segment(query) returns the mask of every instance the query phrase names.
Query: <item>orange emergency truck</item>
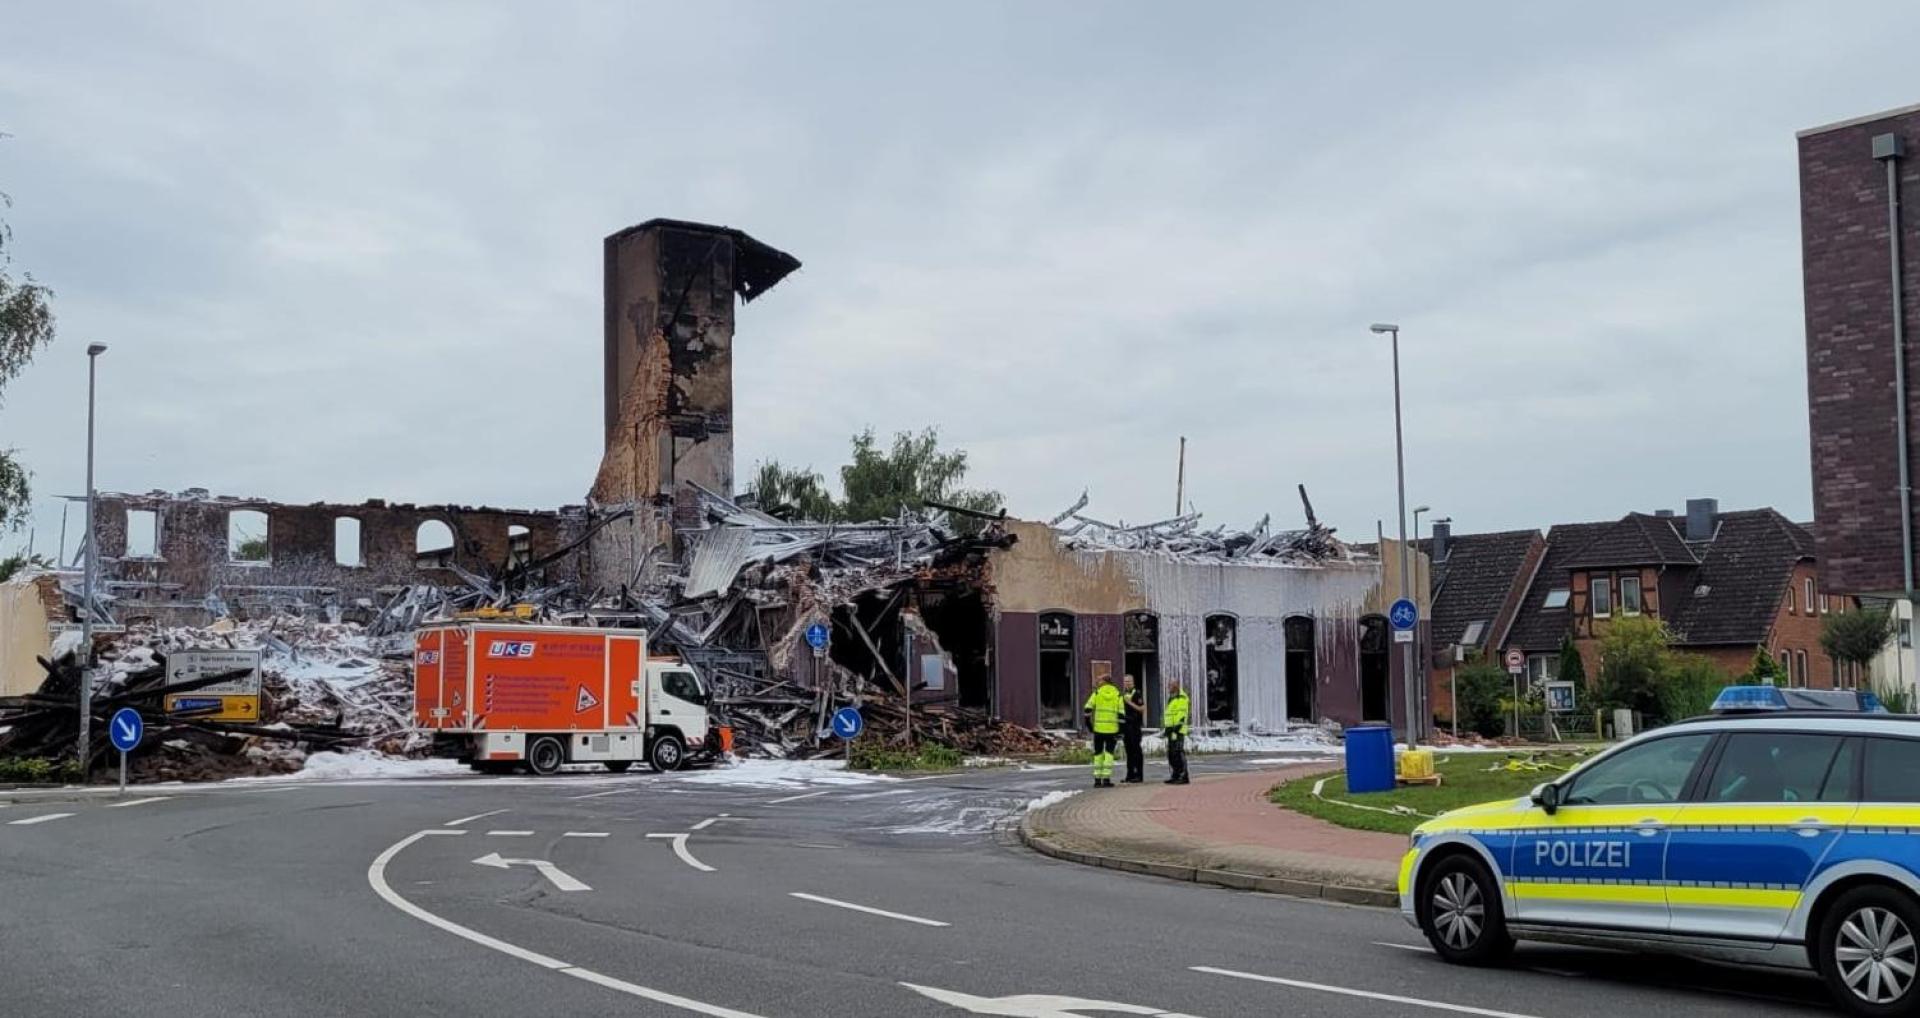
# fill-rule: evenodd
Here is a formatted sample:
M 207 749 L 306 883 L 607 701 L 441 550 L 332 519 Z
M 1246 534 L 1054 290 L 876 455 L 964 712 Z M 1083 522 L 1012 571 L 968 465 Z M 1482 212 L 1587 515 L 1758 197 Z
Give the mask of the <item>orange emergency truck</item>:
M 454 744 L 459 757 L 482 772 L 507 772 L 522 767 L 538 775 L 554 774 L 566 763 L 597 762 L 618 773 L 642 759 L 662 772 L 727 750 L 728 734 L 710 724 L 709 692 L 694 668 L 676 659 L 649 659 L 643 633 L 637 630 L 461 622 L 428 627 L 417 632 L 414 659 L 416 726 Z

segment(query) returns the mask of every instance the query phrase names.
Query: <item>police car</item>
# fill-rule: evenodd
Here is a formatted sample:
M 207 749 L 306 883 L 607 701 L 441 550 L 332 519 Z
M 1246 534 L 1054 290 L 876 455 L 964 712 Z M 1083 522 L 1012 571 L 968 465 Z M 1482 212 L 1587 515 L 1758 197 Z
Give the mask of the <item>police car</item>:
M 1721 696 L 1712 714 L 1648 732 L 1615 747 L 1523 798 L 1452 810 L 1416 828 L 1399 873 L 1401 909 L 1443 959 L 1462 964 L 1495 963 L 1520 939 L 1669 952 L 1729 962 L 1814 970 L 1840 1003 L 1863 1016 L 1920 1012 L 1920 718 L 1886 714 L 1870 696 L 1843 692 L 1838 703 L 1771 687 L 1734 687 Z

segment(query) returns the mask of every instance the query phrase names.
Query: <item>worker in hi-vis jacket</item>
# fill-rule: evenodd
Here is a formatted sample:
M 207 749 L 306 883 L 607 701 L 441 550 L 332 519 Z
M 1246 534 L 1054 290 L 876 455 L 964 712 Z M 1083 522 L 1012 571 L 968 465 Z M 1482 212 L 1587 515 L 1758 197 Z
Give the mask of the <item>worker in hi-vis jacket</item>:
M 1113 771 L 1114 753 L 1120 729 L 1120 721 L 1124 706 L 1120 693 L 1112 684 L 1110 676 L 1103 675 L 1084 707 L 1093 735 L 1092 771 L 1095 788 L 1112 787 L 1111 775 Z

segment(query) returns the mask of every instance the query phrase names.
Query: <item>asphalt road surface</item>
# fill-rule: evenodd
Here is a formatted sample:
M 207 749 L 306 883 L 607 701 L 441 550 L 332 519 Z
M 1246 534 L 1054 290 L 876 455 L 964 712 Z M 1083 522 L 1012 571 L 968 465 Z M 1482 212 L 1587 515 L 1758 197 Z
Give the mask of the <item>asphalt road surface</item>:
M 1021 771 L 998 769 L 895 782 L 744 787 L 687 774 L 296 783 L 138 790 L 128 796 L 0 794 L 0 966 L 0 1014 L 24 1016 L 619 1015 L 801 1016 L 1130 1015 L 1194 1016 L 1345 1015 L 1607 1016 L 1646 1013 L 1753 1016 L 1827 1011 L 1822 988 L 1810 979 L 1596 951 L 1522 946 L 1512 968 L 1473 971 L 1441 964 L 1396 913 L 1163 881 L 1047 860 L 1013 843 L 1003 823 L 1039 794 L 1086 784 L 1081 768 Z M 1248 765 L 1209 757 L 1196 770 Z

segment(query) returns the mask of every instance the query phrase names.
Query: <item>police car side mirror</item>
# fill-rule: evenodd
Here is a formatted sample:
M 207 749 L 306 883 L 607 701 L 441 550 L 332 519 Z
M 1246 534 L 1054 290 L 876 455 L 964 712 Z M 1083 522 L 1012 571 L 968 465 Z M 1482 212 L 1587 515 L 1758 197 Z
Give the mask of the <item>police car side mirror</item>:
M 1559 804 L 1559 789 L 1556 783 L 1544 783 L 1534 787 L 1530 795 L 1531 802 L 1544 810 L 1547 814 L 1551 815 L 1555 813 Z

